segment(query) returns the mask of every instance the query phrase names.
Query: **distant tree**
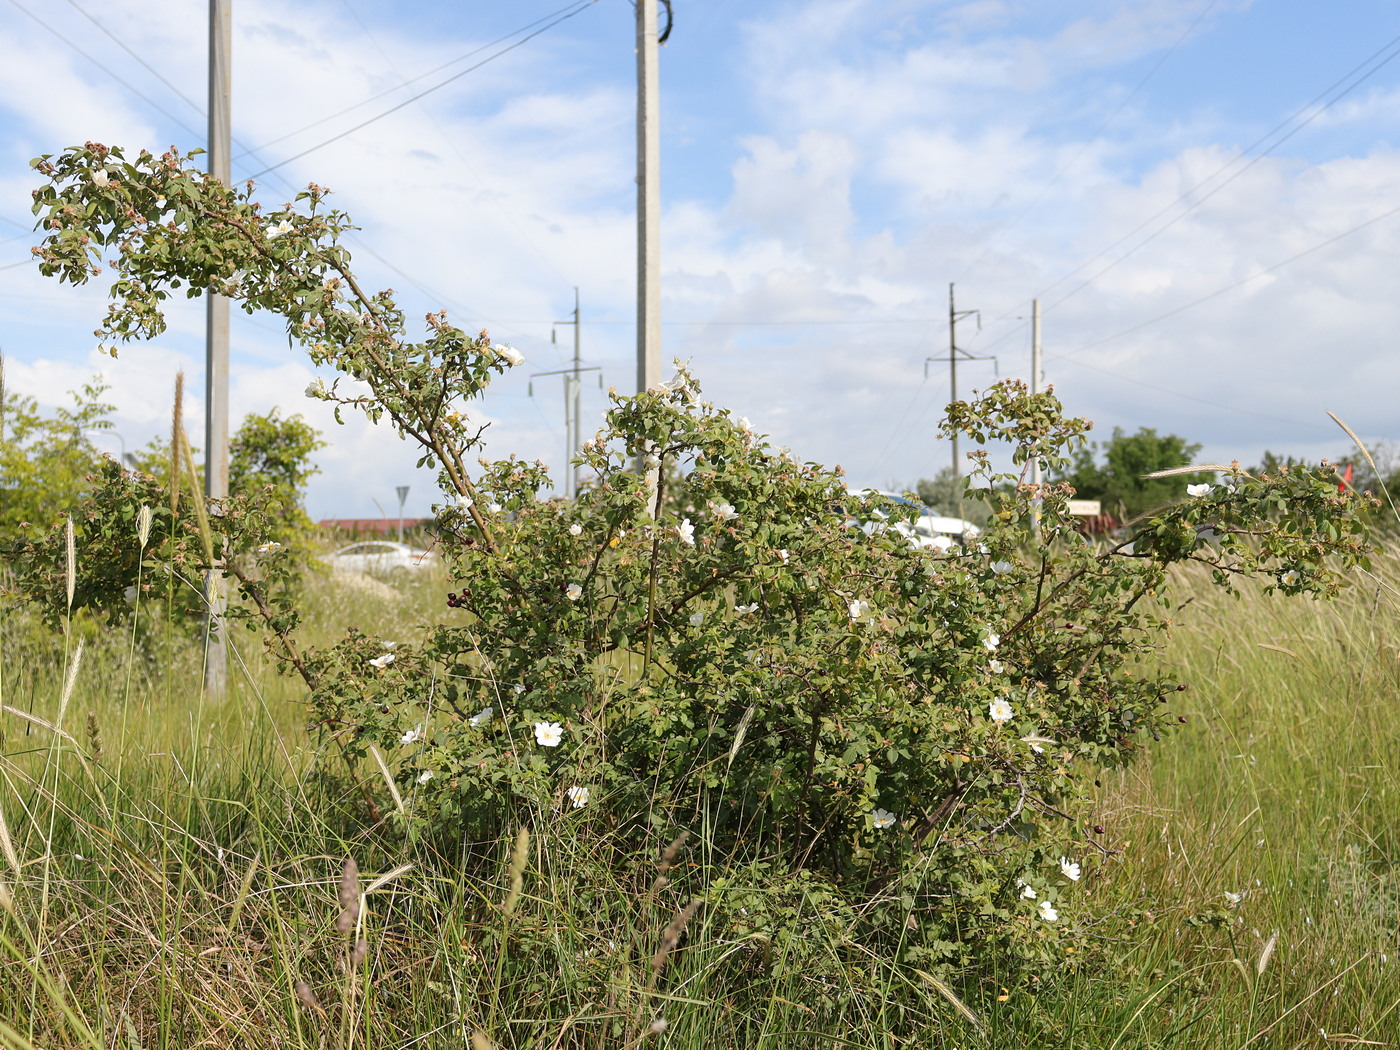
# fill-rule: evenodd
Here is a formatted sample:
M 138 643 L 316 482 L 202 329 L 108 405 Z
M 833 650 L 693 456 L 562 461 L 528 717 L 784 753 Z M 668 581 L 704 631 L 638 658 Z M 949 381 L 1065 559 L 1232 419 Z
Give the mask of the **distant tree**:
M 231 496 L 267 497 L 268 510 L 293 532 L 307 531 L 313 525 L 305 510 L 306 484 L 320 471 L 311 461 L 312 454 L 327 445 L 318 430 L 298 415 L 283 418 L 275 407 L 268 415 L 249 413 L 229 443 L 229 487 Z M 132 457 L 135 469 L 154 476 L 163 487 L 168 487 L 171 467 L 170 441 L 162 437 L 153 440 Z M 201 486 L 203 482 L 203 467 L 198 448 L 191 448 Z
M 108 417 L 114 407 L 102 400 L 108 387 L 96 378 L 72 393 L 72 408 L 60 406 L 51 414 L 43 414 L 34 398 L 11 393 L 5 388 L 2 357 L 0 357 L 0 539 L 16 538 L 23 522 L 44 528 L 57 523 L 80 502 L 90 488 L 87 478 L 102 465 L 103 456 L 87 435 L 112 428 Z
M 1102 500 L 1105 513 L 1116 513 L 1121 508 L 1123 515 L 1131 517 L 1173 502 L 1181 496 L 1185 485 L 1213 480 L 1214 474 L 1202 473 L 1151 479 L 1144 476 L 1161 470 L 1189 465 L 1202 447 L 1176 435 L 1159 435 L 1153 428 L 1143 428 L 1131 435 L 1116 427 L 1109 441 L 1085 444 L 1075 452 L 1068 470 L 1057 475 L 1054 480 L 1068 482 L 1075 490 L 1077 498 Z
M 1377 495 L 1384 489 L 1394 495 L 1400 482 L 1400 444 L 1387 441 L 1368 442 L 1365 451 L 1354 445 L 1344 453 L 1331 459 L 1344 474 L 1348 465 L 1352 468 L 1350 483 L 1358 491 L 1369 491 Z
M 267 504 L 282 521 L 295 532 L 310 529 L 312 524 L 305 510 L 305 488 L 310 479 L 320 472 L 311 462 L 312 455 L 327 444 L 321 437 L 319 431 L 298 415 L 282 418 L 275 407 L 268 415 L 248 414 L 230 444 L 230 494 L 236 496 L 267 496 Z
M 987 503 L 981 499 L 969 499 L 966 495 L 968 479 L 962 475 L 955 475 L 951 467 L 944 467 L 931 479 L 919 479 L 914 490 L 923 504 L 940 514 L 958 517 L 980 526 L 986 525 L 990 513 Z
M 1267 449 L 1264 452 L 1260 463 L 1251 469 L 1251 473 L 1257 475 L 1268 474 L 1275 477 L 1281 470 L 1305 466 L 1307 465 L 1303 459 L 1289 455 L 1280 456 Z

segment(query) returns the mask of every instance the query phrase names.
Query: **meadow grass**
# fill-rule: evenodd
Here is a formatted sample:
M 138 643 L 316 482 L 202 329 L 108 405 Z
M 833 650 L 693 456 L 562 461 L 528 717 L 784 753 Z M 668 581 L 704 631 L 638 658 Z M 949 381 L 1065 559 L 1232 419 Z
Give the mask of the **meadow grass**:
M 826 923 L 818 901 L 795 901 L 791 939 L 723 928 L 690 902 L 714 875 L 705 856 L 684 843 L 668 859 L 617 854 L 605 834 L 577 834 L 587 812 L 535 812 L 527 839 L 406 841 L 392 826 L 367 823 L 339 783 L 311 780 L 302 692 L 263 667 L 255 636 L 236 632 L 231 690 L 218 702 L 203 694 L 197 649 L 170 637 L 143 638 L 77 625 L 55 645 L 13 610 L 0 626 L 0 938 L 0 1047 L 348 1047 L 1059 1047 L 1108 1048 L 1391 1045 L 1399 1032 L 1400 776 L 1395 615 L 1400 566 L 1389 559 L 1334 603 L 1219 595 L 1197 578 L 1183 580 L 1195 597 L 1164 656 L 1191 687 L 1170 700 L 1187 722 L 1129 770 L 1100 776 L 1104 855 L 1087 856 L 1078 898 L 1061 916 L 1080 930 L 1050 973 L 975 973 L 955 986 L 859 953 Z M 317 580 L 308 588 L 312 634 L 326 641 L 351 625 L 392 640 L 442 616 L 443 581 L 431 577 L 388 589 Z

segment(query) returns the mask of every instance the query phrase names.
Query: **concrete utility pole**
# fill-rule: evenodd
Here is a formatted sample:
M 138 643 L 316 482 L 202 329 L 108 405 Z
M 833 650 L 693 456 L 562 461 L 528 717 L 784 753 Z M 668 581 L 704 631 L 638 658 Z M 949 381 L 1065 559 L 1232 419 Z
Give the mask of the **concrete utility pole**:
M 205 467 L 205 496 L 212 500 L 222 500 L 228 497 L 228 400 L 229 300 L 212 292 L 207 292 L 207 309 Z M 231 111 L 231 0 L 209 0 L 208 172 L 227 186 L 231 181 Z M 205 659 L 205 683 L 208 693 L 219 697 L 226 687 L 227 650 L 223 621 L 225 597 L 222 577 L 216 566 L 206 573 L 204 588 L 208 611 Z
M 565 490 L 566 498 L 575 499 L 578 493 L 578 483 L 577 468 L 569 463 L 578 452 L 581 446 L 580 401 L 580 375 L 581 367 L 580 344 L 580 307 L 579 288 L 575 286 L 575 306 L 571 321 L 560 321 L 555 324 L 572 324 L 574 333 L 572 373 L 565 376 L 566 436 L 568 444 L 568 455 L 566 459 Z
M 1042 355 L 1041 338 L 1041 322 L 1040 301 L 1035 299 L 1032 306 L 1032 341 L 1031 394 L 1039 394 L 1042 389 L 1041 359 Z M 1039 457 L 1033 457 L 1031 479 L 1033 484 L 1037 485 L 1041 484 L 1041 469 Z
M 576 499 L 578 495 L 578 470 L 571 463 L 581 447 L 581 373 L 588 371 L 601 371 L 599 366 L 582 367 L 581 362 L 581 314 L 579 290 L 575 285 L 575 304 L 571 320 L 556 321 L 554 325 L 572 325 L 574 329 L 573 356 L 571 368 L 535 373 L 531 375 L 530 393 L 533 397 L 533 379 L 554 375 L 562 375 L 564 384 L 565 416 L 565 436 L 566 446 L 564 484 L 566 498 Z M 557 332 L 552 330 L 551 343 L 557 343 Z
M 638 249 L 637 392 L 642 393 L 661 382 L 660 280 L 659 125 L 659 93 L 657 0 L 635 0 L 637 23 L 637 76 L 638 86 L 637 127 Z

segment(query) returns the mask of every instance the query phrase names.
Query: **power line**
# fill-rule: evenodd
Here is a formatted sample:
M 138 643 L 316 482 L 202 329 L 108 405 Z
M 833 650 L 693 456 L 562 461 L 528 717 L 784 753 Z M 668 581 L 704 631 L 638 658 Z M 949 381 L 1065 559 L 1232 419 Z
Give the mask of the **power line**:
M 899 318 L 895 319 L 836 320 L 699 320 L 690 321 L 662 320 L 663 326 L 707 327 L 713 326 L 736 327 L 770 327 L 837 326 L 861 326 L 881 324 L 902 325 L 924 325 L 944 322 L 947 318 Z M 635 319 L 591 319 L 584 322 L 585 326 L 597 325 L 618 326 L 636 325 Z M 554 322 L 536 319 L 503 319 L 497 323 L 522 324 L 549 324 Z
M 1080 360 L 1071 360 L 1071 364 L 1094 371 L 1107 377 L 1179 398 L 1226 411 L 1233 414 L 1243 414 L 1296 426 L 1330 430 L 1334 428 L 1259 412 L 1241 407 L 1238 403 L 1226 404 L 1205 399 L 1198 396 L 1162 387 L 1148 382 L 1107 370 Z
M 255 149 L 248 149 L 245 153 L 259 152 L 308 130 L 312 129 L 394 93 L 401 89 L 457 64 L 573 8 L 581 10 L 597 0 L 574 0 L 571 3 L 489 42 L 472 49 L 438 66 L 331 114 L 295 129 L 265 143 Z M 355 14 L 358 23 L 360 18 Z
M 63 34 L 34 15 L 15 0 L 10 2 L 92 64 L 100 68 L 134 95 L 166 116 L 176 124 L 202 142 L 204 133 L 193 129 L 156 102 L 148 97 L 124 78 L 104 65 Z M 453 307 L 469 317 L 477 315 L 475 310 L 448 297 L 440 295 L 367 245 L 361 238 L 347 235 L 346 239 L 360 250 L 369 254 L 431 299 L 443 305 Z M 151 72 L 182 99 L 196 108 L 201 109 L 198 105 L 146 62 L 141 60 L 134 50 L 127 45 L 108 29 L 76 4 L 69 0 L 75 7 L 124 50 L 138 58 L 142 66 Z M 0 272 L 18 268 L 32 264 L 32 260 L 25 260 L 0 267 Z M 597 2 L 597 0 L 588 0 L 582 6 L 570 5 L 577 8 L 568 18 Z M 274 177 L 289 189 L 295 189 L 291 183 L 277 173 Z M 245 147 L 242 156 L 256 156 L 256 150 Z M 275 165 L 258 174 L 264 174 L 282 165 Z M 7 221 L 19 227 L 19 224 L 7 219 Z M 459 76 L 472 70 L 464 70 Z M 557 19 L 552 25 L 564 19 Z M 243 145 L 235 139 L 235 144 Z
M 1088 148 L 1100 139 L 1103 133 L 1122 111 L 1191 35 L 1220 0 L 1211 0 L 1196 18 L 1099 126 L 1090 138 L 1083 142 L 1071 158 L 1062 165 L 1036 195 L 1010 222 L 995 233 L 981 254 L 963 270 L 957 281 L 961 280 L 981 263 L 993 249 L 1000 238 L 1016 226 L 1033 210 L 1069 169 L 1073 167 Z
M 1197 199 L 1181 212 L 1123 254 L 1046 307 L 1048 312 L 1093 283 L 1110 270 L 1124 261 L 1202 205 L 1349 94 L 1400 54 L 1400 34 L 1349 71 L 1309 102 L 1261 136 L 1225 164 L 1186 190 L 1177 198 L 1095 255 L 1042 290 L 1036 297 L 1043 298 L 1052 289 L 1075 275 L 1190 198 L 1197 191 L 1249 155 L 1251 151 L 1291 124 L 1297 123 L 1219 184 Z M 1374 66 L 1363 73 L 1357 73 L 1373 62 Z M 1341 87 L 1330 99 L 1326 96 Z M 1312 110 L 1304 120 L 1299 117 Z
M 449 135 L 438 120 L 427 107 L 420 107 L 423 115 L 434 127 L 444 142 L 454 152 L 462 166 L 469 172 L 497 210 L 519 237 L 560 280 L 567 284 L 574 283 L 563 274 L 553 260 L 542 251 L 527 231 L 518 224 L 501 203 L 501 197 L 488 184 L 460 146 L 455 138 Z M 404 87 L 409 84 L 380 43 L 360 16 L 350 0 L 341 1 L 366 37 L 380 54 L 387 65 L 398 75 Z
M 102 23 L 82 7 L 74 0 L 68 0 L 69 4 L 161 82 L 192 107 L 193 107 L 202 119 L 206 117 L 205 108 L 198 102 L 192 99 L 148 62 L 142 56 L 114 34 Z
M 1164 313 L 1123 330 L 1070 351 L 1052 356 L 1049 360 L 1061 360 L 1118 339 L 1144 328 L 1177 315 L 1269 274 L 1390 217 L 1400 212 L 1399 205 L 1308 248 L 1275 264 Z
M 116 80 L 143 101 L 164 115 L 178 126 L 201 140 L 204 132 L 197 131 L 153 100 L 148 97 L 114 72 L 109 69 L 104 62 L 89 54 L 71 40 L 30 11 L 16 0 L 8 0 L 12 5 L 67 45 L 94 66 L 100 69 Z
M 256 179 L 319 150 L 380 120 L 518 48 L 527 42 L 596 4 L 599 0 L 586 0 L 582 5 L 557 18 L 517 41 L 431 87 L 348 129 L 254 174 L 250 178 Z

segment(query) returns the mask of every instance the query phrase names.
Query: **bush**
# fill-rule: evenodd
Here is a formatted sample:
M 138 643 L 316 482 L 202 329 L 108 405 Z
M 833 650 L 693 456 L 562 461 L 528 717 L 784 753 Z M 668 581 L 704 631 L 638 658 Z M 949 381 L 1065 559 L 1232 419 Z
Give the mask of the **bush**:
M 115 303 L 105 328 L 116 339 L 161 329 L 159 301 L 182 280 L 281 313 L 315 359 L 370 387 L 352 398 L 317 383 L 309 394 L 389 420 L 439 469 L 446 500 L 437 518 L 453 581 L 442 619 L 411 642 L 352 633 L 332 648 L 303 652 L 293 643 L 294 613 L 269 609 L 262 584 L 241 573 L 243 591 L 273 624 L 275 653 L 308 681 L 313 725 L 326 762 L 369 758 L 394 779 L 395 813 L 406 833 L 499 842 L 537 811 L 629 857 L 691 832 L 696 863 L 676 872 L 737 935 L 785 940 L 794 951 L 849 944 L 935 970 L 1050 958 L 1056 938 L 1080 929 L 1086 913 L 1074 885 L 1108 848 L 1085 822 L 1085 792 L 1097 769 L 1124 764 L 1181 719 L 1170 708 L 1177 685 L 1153 658 L 1174 613 L 1168 570 L 1186 560 L 1209 563 L 1219 584 L 1263 572 L 1285 593 L 1329 594 L 1342 583 L 1337 569 L 1366 559 L 1357 495 L 1340 492 L 1329 468 L 1258 479 L 1231 466 L 1225 485 L 1197 485 L 1118 544 L 1095 547 L 1074 532 L 1067 484 L 1030 487 L 1024 479 L 1033 458 L 1053 477 L 1089 427 L 1062 417 L 1057 400 L 1010 381 L 950 410 L 945 429 L 1009 447 L 1017 474 L 996 473 L 985 450 L 972 455 L 989 524 L 975 549 L 913 549 L 898 531 L 849 528 L 850 498 L 838 472 L 795 462 L 702 398 L 685 368 L 666 386 L 615 401 L 605 429 L 582 454 L 597 481 L 573 504 L 540 496 L 550 485 L 542 466 L 507 458 L 472 479 L 465 465 L 480 444 L 466 405 L 520 355 L 430 314 L 426 341 L 411 343 L 391 296 L 361 291 L 336 237 L 349 223 L 312 186 L 305 215 L 287 207 L 264 217 L 245 191 L 222 188 L 174 153 L 126 164 L 119 153 L 94 144 L 36 163 L 52 182 L 36 195 L 49 227 L 41 267 L 72 282 L 88 279 L 94 244 L 117 244 Z M 858 519 L 907 520 L 913 510 L 874 496 Z M 238 523 L 255 515 L 220 522 L 234 549 L 250 549 Z M 685 467 L 686 503 L 669 500 L 666 481 Z M 803 934 L 813 921 L 826 931 L 819 945 Z

